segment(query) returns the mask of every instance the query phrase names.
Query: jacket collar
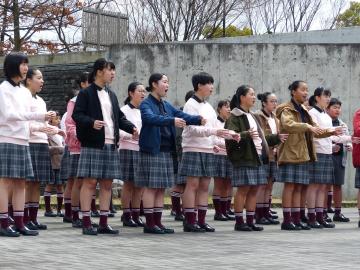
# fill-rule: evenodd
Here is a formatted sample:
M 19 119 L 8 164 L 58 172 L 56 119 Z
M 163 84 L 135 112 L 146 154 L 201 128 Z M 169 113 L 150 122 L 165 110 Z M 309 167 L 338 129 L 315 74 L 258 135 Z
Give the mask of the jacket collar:
M 233 116 L 238 116 L 245 115 L 246 113 L 246 112 L 239 108 L 234 108 L 231 112 L 231 114 L 235 115 Z M 249 111 L 250 114 L 253 114 L 251 113 L 253 112 Z
M 103 88 L 98 85 L 95 83 L 93 83 L 94 86 L 97 91 L 101 91 L 107 88 L 104 86 Z
M 152 94 L 149 94 L 148 97 L 156 103 L 158 104 L 162 104 L 163 102 L 163 100 L 161 99 L 159 100 L 155 98 Z

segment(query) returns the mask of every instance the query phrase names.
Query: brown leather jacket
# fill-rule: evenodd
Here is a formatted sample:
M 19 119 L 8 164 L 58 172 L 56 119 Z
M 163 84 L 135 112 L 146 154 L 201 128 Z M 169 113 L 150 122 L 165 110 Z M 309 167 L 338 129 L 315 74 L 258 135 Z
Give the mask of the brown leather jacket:
M 264 132 L 265 137 L 273 134 L 270 126 L 268 122 L 268 116 L 264 114 L 265 113 L 261 110 L 257 111 L 254 114 L 261 127 Z M 277 161 L 277 149 L 278 145 L 276 146 L 269 146 L 269 161 L 273 162 L 276 161 Z M 276 117 L 272 112 L 272 116 L 275 120 L 276 125 L 277 129 L 277 134 L 279 134 L 279 121 Z
M 295 108 L 294 104 L 290 101 L 279 105 L 276 111 L 276 116 L 280 122 L 280 133 L 288 133 L 289 135 L 288 139 L 280 145 L 278 153 L 278 164 L 294 163 L 293 164 L 308 162 L 317 160 L 315 148 L 313 141 L 314 136 L 310 129 L 312 126 L 316 126 L 305 107 L 302 105 L 305 113 L 306 123 L 302 123 L 301 115 Z M 317 137 L 322 138 L 333 135 L 333 131 L 329 130 Z

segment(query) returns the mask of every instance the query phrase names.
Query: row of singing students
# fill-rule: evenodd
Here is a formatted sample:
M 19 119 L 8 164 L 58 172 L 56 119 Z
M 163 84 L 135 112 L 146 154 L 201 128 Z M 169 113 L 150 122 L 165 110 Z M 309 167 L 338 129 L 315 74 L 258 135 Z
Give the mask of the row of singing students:
M 173 233 L 173 230 L 162 225 L 161 220 L 165 188 L 170 188 L 176 183 L 180 185 L 186 183 L 183 196 L 183 207 L 185 215 L 184 231 L 195 232 L 215 231 L 205 220 L 207 207 L 208 187 L 211 177 L 231 179 L 233 186 L 238 187 L 234 202 L 236 221 L 235 230 L 263 230 L 253 222 L 257 193 L 259 202 L 267 203 L 269 195 L 260 195 L 259 189 L 263 189 L 265 194 L 269 176 L 275 176 L 277 171 L 275 155 L 268 155 L 276 149 L 268 147 L 280 144 L 277 160 L 279 164 L 279 181 L 285 181 L 283 200 L 284 208 L 284 219 L 282 229 L 291 230 L 328 227 L 321 211 L 314 222 L 312 214 L 313 190 L 315 190 L 315 205 L 324 192 L 321 188 L 324 183 L 317 184 L 305 194 L 308 198 L 301 200 L 306 184 L 310 183 L 309 168 L 314 176 L 318 163 L 308 163 L 316 159 L 310 131 L 320 137 L 340 135 L 342 128 L 318 128 L 301 105 L 307 97 L 307 85 L 301 81 L 294 82 L 289 88 L 292 96 L 291 102 L 281 105 L 276 113 L 280 121 L 280 132 L 276 132 L 276 118 L 265 108 L 265 104 L 275 104 L 275 100 L 268 100 L 269 95 L 262 95 L 263 116 L 266 121 L 263 129 L 256 117 L 250 111 L 256 100 L 254 90 L 248 86 L 239 87 L 230 104 L 232 111 L 224 129 L 217 119 L 215 111 L 205 99 L 212 94 L 214 80 L 211 75 L 203 72 L 192 77 L 195 94 L 186 103 L 182 112 L 163 100 L 169 88 L 169 82 L 165 74 L 154 74 L 150 76 L 148 90 L 151 94 L 143 101 L 146 92 L 141 84 L 135 83 L 129 86 L 129 102 L 120 110 L 115 94 L 106 86 L 114 78 L 114 67 L 103 58 L 95 62 L 93 70 L 89 77 L 91 85 L 80 92 L 73 105 L 73 112 L 68 111 L 68 120 L 73 122 L 73 138 L 78 140 L 76 150 L 68 150 L 75 160 L 71 165 L 74 169 L 74 178 L 82 180 L 75 196 L 80 199 L 83 218 L 81 224 L 84 234 L 118 234 L 107 223 L 112 179 L 122 177 L 129 191 L 123 193 L 124 221 L 130 221 L 130 216 L 138 222 L 139 199 L 143 193 L 146 221 L 144 233 Z M 6 236 L 29 235 L 37 234 L 34 230 L 30 230 L 22 223 L 23 219 L 17 200 L 19 194 L 13 189 L 15 228 L 7 226 L 7 212 L 1 211 L 1 234 Z M 5 86 L 10 83 L 15 89 L 23 89 L 18 83 L 27 69 L 27 59 L 23 55 L 13 54 L 5 58 L 13 65 L 4 65 L 7 78 Z M 24 113 L 16 116 L 3 114 L 8 126 L 13 118 L 23 121 L 35 119 L 42 123 L 45 118 L 55 118 L 54 112 L 46 113 L 46 109 L 36 115 L 24 107 Z M 18 147 L 5 162 L 6 167 L 15 169 L 10 173 L 2 171 L 2 179 L 16 182 L 16 188 L 23 178 L 14 176 L 19 166 Z M 90 219 L 91 202 L 98 180 L 100 184 L 100 224 L 96 230 Z M 183 155 L 178 170 L 175 152 L 175 127 L 184 128 L 182 136 Z M 304 200 L 309 209 L 309 226 L 301 222 L 300 207 Z M 319 112 L 325 108 L 321 100 L 322 96 L 327 96 L 325 90 L 320 90 L 312 97 Z M 33 163 L 33 172 L 38 171 L 36 162 L 43 159 L 39 157 L 22 161 L 23 169 Z M 258 211 L 260 224 L 264 223 L 261 219 L 271 221 L 267 206 Z M 41 126 L 36 130 L 55 135 L 55 129 Z M 44 177 L 32 177 L 29 170 L 24 172 L 26 178 L 40 179 Z M 70 127 L 67 131 L 68 148 L 71 137 Z M 26 135 L 23 150 L 31 153 L 26 144 Z M 221 138 L 225 138 L 228 161 L 225 156 L 225 144 Z M 242 211 L 246 208 L 246 222 L 244 222 Z M 34 225 L 40 227 L 35 214 Z M 121 149 L 119 154 L 117 147 L 119 140 Z M 34 148 L 37 155 L 44 153 Z M 4 98 L 4 104 L 12 103 Z M 332 139 L 339 142 L 339 136 Z M 30 200 L 38 200 L 38 195 Z M 8 184 L 6 194 L 10 193 Z M 6 140 L 3 147 L 8 147 Z M 219 171 L 219 164 L 224 165 Z M 225 173 L 218 174 L 222 169 Z M 23 128 L 26 134 L 26 124 Z

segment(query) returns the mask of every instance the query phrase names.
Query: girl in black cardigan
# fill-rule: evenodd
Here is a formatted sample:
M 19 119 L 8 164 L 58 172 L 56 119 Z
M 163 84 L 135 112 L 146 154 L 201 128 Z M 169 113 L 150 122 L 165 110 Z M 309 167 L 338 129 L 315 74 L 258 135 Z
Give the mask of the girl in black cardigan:
M 92 72 L 89 77 L 91 84 L 88 88 L 79 92 L 72 117 L 76 123 L 76 128 L 77 136 L 81 144 L 81 149 L 77 177 L 83 177 L 83 182 L 80 195 L 81 208 L 83 216 L 83 234 L 89 235 L 106 234 L 118 234 L 118 230 L 112 229 L 107 223 L 107 219 L 111 194 L 112 180 L 119 177 L 119 157 L 117 153 L 117 143 L 119 140 L 119 128 L 137 137 L 138 132 L 135 126 L 125 118 L 124 114 L 120 110 L 118 101 L 116 96 L 112 91 L 105 87 L 112 79 L 112 75 L 110 63 L 101 58 L 96 61 Z M 100 224 L 97 230 L 92 227 L 90 217 L 91 200 L 96 188 L 97 180 L 99 180 L 100 190 Z

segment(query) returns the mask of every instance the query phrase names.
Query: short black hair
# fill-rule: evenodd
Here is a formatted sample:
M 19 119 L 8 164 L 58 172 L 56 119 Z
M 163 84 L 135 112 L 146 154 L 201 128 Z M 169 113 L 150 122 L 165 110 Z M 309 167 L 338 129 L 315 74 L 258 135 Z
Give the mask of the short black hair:
M 21 76 L 20 71 L 20 65 L 24 63 L 29 63 L 28 58 L 24 53 L 18 52 L 12 52 L 5 57 L 4 62 L 3 69 L 4 67 L 4 73 L 7 80 L 9 80 L 15 77 L 20 76 Z
M 37 69 L 39 68 L 29 68 L 27 72 L 26 77 L 24 83 L 26 87 L 28 85 L 27 82 L 28 79 L 32 79 L 35 75 L 36 72 L 41 70 Z
M 334 105 L 337 105 L 342 106 L 342 103 L 339 99 L 335 98 L 331 98 L 330 102 L 329 103 L 328 108 L 329 108 Z
M 196 91 L 198 90 L 198 86 L 199 84 L 204 85 L 211 83 L 213 84 L 214 82 L 214 78 L 209 74 L 205 72 L 201 72 L 192 76 L 192 84 L 195 92 Z
M 220 100 L 217 105 L 217 112 L 219 113 L 222 107 L 227 105 L 230 106 L 230 100 L 226 99 L 222 100 Z
M 109 63 L 109 67 L 111 70 L 115 70 L 116 68 L 114 63 L 110 61 L 107 63 Z
M 84 83 L 89 81 L 89 72 L 85 71 L 86 72 L 82 72 L 78 78 L 77 78 L 75 82 L 76 82 L 76 86 L 77 88 L 81 88 L 81 83 Z

